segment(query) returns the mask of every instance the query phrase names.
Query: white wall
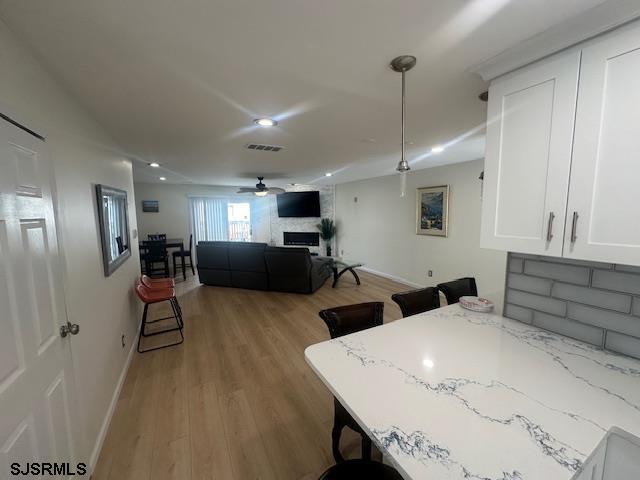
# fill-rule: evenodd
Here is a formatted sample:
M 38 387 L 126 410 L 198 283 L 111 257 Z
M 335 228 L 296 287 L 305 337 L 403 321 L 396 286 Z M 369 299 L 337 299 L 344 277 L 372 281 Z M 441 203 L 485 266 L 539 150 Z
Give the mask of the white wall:
M 134 187 L 136 194 L 136 207 L 140 239 L 145 239 L 148 234 L 161 233 L 166 233 L 169 238 L 184 238 L 187 243 L 190 234 L 189 215 L 189 196 L 217 196 L 252 202 L 252 216 L 253 240 L 259 242 L 268 242 L 270 238 L 269 215 L 269 197 L 260 198 L 250 195 L 236 195 L 237 187 L 164 184 L 144 183 L 135 183 Z M 159 213 L 142 212 L 142 200 L 159 200 Z
M 113 142 L 73 98 L 69 96 L 39 64 L 0 20 L 0 108 L 17 117 L 22 122 L 45 132 L 49 151 L 54 162 L 57 190 L 58 231 L 64 262 L 64 287 L 69 320 L 80 325 L 80 334 L 72 339 L 72 349 L 80 408 L 78 415 L 82 423 L 85 438 L 78 439 L 84 462 L 96 451 L 110 406 L 134 339 L 139 319 L 139 307 L 130 290 L 139 271 L 139 260 L 137 248 L 121 268 L 108 278 L 104 278 L 96 213 L 94 184 L 100 183 L 126 190 L 130 200 L 129 214 L 131 229 L 136 227 L 131 163 L 116 152 Z M 126 335 L 127 347 L 121 348 L 121 334 Z
M 347 257 L 363 261 L 370 269 L 407 280 L 415 284 L 429 286 L 464 276 L 474 276 L 478 284 L 479 294 L 490 297 L 501 309 L 505 278 L 506 253 L 479 249 L 481 199 L 479 175 L 483 168 L 483 160 L 469 162 L 414 171 L 407 175 L 407 193 L 404 198 L 400 198 L 400 177 L 396 175 L 336 185 L 336 215 L 338 230 L 338 251 Z M 449 234 L 447 238 L 416 235 L 416 188 L 450 184 L 449 225 Z M 427 277 L 427 270 L 433 270 L 433 277 Z

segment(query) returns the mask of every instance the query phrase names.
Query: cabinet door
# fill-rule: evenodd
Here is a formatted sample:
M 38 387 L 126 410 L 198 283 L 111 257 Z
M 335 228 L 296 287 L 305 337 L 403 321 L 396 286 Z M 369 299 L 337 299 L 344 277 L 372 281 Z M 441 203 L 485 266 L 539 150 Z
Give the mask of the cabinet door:
M 550 58 L 495 81 L 490 87 L 489 96 L 481 238 L 481 247 L 526 253 L 562 256 L 563 232 L 569 179 L 578 78 L 580 66 L 580 51 L 573 51 Z
M 629 264 L 640 265 L 640 26 L 636 24 L 603 37 L 583 49 L 572 168 L 566 226 L 565 257 Z

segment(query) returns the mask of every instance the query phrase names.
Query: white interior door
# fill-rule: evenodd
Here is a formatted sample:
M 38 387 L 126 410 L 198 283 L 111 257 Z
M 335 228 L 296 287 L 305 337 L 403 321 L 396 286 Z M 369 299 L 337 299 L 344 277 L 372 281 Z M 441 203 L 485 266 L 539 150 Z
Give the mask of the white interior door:
M 75 462 L 83 452 L 76 451 L 77 426 L 74 420 L 75 396 L 69 336 L 61 339 L 60 326 L 67 323 L 60 268 L 52 194 L 53 177 L 51 163 L 46 154 L 44 142 L 0 118 L 0 479 L 10 478 L 10 467 L 15 462 L 26 468 L 27 462 Z M 24 478 L 41 478 L 33 475 Z M 65 474 L 54 478 L 66 478 Z
M 636 24 L 615 32 L 584 48 L 581 73 L 569 200 L 564 255 L 568 257 L 636 265 L 640 264 L 640 26 Z
M 580 52 L 570 52 L 528 67 L 493 82 L 489 91 L 487 138 L 485 164 L 481 238 L 481 247 L 519 252 L 560 256 L 563 248 L 563 233 L 570 169 L 577 88 L 580 65 Z

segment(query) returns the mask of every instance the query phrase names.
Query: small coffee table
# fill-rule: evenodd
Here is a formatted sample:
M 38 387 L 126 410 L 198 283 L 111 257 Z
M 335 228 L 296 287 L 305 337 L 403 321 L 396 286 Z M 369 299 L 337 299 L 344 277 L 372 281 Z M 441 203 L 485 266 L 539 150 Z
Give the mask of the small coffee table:
M 332 257 L 333 262 L 332 266 L 333 274 L 333 281 L 332 288 L 335 288 L 340 277 L 346 272 L 351 272 L 358 286 L 361 284 L 360 280 L 355 268 L 362 267 L 364 263 L 352 260 L 339 257 Z

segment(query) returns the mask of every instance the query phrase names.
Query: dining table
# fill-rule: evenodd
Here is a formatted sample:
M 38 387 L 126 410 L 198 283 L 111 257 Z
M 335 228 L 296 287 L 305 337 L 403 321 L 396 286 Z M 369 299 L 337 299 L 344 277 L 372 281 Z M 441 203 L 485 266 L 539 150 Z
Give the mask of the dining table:
M 184 245 L 184 238 L 166 238 L 166 245 L 167 249 L 179 249 L 181 260 L 182 271 L 183 275 L 183 279 L 186 280 L 186 267 Z M 144 240 L 140 242 L 140 246 L 141 250 L 145 250 L 147 242 L 152 240 Z
M 458 304 L 454 304 L 310 346 L 305 351 L 306 362 L 370 437 L 387 461 L 395 467 L 405 479 L 538 480 L 570 480 L 609 430 L 616 426 L 636 436 L 640 435 L 640 360 L 618 354 L 493 313 L 481 313 L 465 310 Z

